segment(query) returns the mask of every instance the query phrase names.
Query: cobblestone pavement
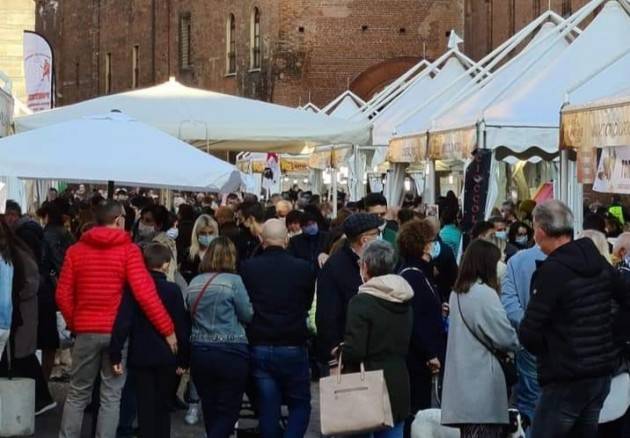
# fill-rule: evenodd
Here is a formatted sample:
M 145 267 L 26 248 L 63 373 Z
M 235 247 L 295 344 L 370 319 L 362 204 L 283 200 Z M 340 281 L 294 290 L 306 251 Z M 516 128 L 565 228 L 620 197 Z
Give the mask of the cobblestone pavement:
M 61 419 L 63 401 L 67 390 L 67 384 L 52 382 L 50 385 L 53 395 L 58 404 L 57 408 L 36 418 L 36 432 L 34 436 L 38 438 L 57 438 L 58 434 L 58 430 Z M 184 422 L 185 411 L 179 411 L 173 414 L 171 437 L 176 438 L 200 438 L 205 437 L 204 431 L 202 425 L 190 426 Z M 319 406 L 318 397 L 319 393 L 317 385 L 315 383 L 312 388 L 312 413 L 308 431 L 306 435 L 307 438 L 319 438 Z M 89 427 L 91 423 L 91 414 L 85 414 L 82 438 L 90 438 Z M 256 426 L 251 420 L 243 424 L 246 428 Z

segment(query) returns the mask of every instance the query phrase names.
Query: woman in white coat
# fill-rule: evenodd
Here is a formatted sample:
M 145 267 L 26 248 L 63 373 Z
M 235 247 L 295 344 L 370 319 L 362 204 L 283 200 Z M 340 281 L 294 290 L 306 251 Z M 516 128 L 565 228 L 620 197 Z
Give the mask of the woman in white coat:
M 505 352 L 514 352 L 518 346 L 517 334 L 510 324 L 499 298 L 500 291 L 497 276 L 497 263 L 501 256 L 499 249 L 490 242 L 478 239 L 472 242 L 466 250 L 450 300 L 450 317 L 442 400 L 442 424 L 460 429 L 462 438 L 503 438 L 505 426 L 509 423 L 507 389 L 504 375 L 499 362 L 484 344 Z

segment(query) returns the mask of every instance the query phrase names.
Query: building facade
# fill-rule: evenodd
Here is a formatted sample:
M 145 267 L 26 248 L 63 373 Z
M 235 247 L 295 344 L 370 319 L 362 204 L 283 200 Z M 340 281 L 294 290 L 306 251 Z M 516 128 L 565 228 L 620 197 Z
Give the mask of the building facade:
M 320 106 L 327 103 L 348 87 L 363 97 L 369 97 L 424 56 L 432 60 L 446 50 L 447 34 L 452 28 L 461 35 L 464 28 L 464 0 L 239 0 L 41 0 L 37 0 L 37 29 L 51 41 L 56 53 L 58 103 L 62 105 L 99 95 L 161 83 L 173 75 L 184 84 L 296 106 L 311 101 Z
M 8 76 L 12 83 L 12 92 L 19 99 L 25 102 L 26 98 L 24 79 L 23 54 L 23 34 L 24 30 L 35 30 L 35 9 L 33 0 L 0 0 L 0 69 L 4 74 Z
M 198 0 L 22 0 L 37 2 L 37 30 L 49 39 L 56 53 L 57 103 L 63 105 L 100 95 L 163 83 L 171 76 L 188 85 L 294 106 L 303 105 L 310 101 L 320 107 L 348 88 L 366 100 L 421 59 L 435 59 L 445 51 L 451 28 L 464 38 L 464 51 L 474 59 L 480 59 L 549 7 L 566 17 L 589 0 Z

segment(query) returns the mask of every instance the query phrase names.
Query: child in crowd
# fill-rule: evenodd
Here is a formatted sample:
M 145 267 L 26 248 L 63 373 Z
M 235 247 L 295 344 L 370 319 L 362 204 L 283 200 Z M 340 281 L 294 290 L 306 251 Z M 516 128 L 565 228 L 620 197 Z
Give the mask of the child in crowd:
M 189 353 L 190 321 L 184 306 L 182 294 L 179 287 L 174 283 L 167 281 L 166 275 L 172 254 L 168 248 L 158 243 L 151 243 L 144 248 L 144 259 L 154 281 L 159 295 L 175 326 L 179 349 L 177 355 L 173 354 L 164 339 L 153 327 L 129 292 L 125 292 L 117 317 L 111 339 L 110 354 L 115 373 L 122 373 L 124 346 L 129 336 L 128 366 L 134 369 L 136 377 L 136 389 L 138 409 L 138 422 L 141 438 L 170 438 L 170 411 L 178 375 L 182 375 L 188 367 Z

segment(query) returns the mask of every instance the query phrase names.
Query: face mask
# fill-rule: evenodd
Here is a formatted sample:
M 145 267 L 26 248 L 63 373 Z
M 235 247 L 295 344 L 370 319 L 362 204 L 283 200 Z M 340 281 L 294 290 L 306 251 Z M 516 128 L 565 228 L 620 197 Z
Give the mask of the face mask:
M 507 240 L 507 232 L 505 231 L 496 231 L 495 234 L 496 238 L 503 240 Z
M 434 241 L 431 246 L 431 251 L 430 255 L 432 259 L 436 259 L 440 255 L 441 251 L 441 246 L 439 241 Z
M 302 229 L 304 234 L 311 236 L 313 236 L 317 235 L 319 231 L 318 226 L 319 225 L 315 223 L 306 226 Z
M 527 244 L 528 243 L 528 239 L 527 236 L 517 236 L 515 240 L 516 243 L 523 246 Z
M 179 231 L 178 228 L 172 228 L 168 230 L 167 230 L 166 234 L 170 239 L 175 240 L 177 239 L 179 235 Z
M 200 245 L 207 248 L 216 237 L 217 236 L 211 235 L 202 235 L 198 236 L 198 241 Z
M 155 233 L 155 227 L 153 226 L 148 226 L 141 222 L 139 222 L 138 227 L 138 233 L 141 238 L 146 238 L 144 239 L 151 238 Z

